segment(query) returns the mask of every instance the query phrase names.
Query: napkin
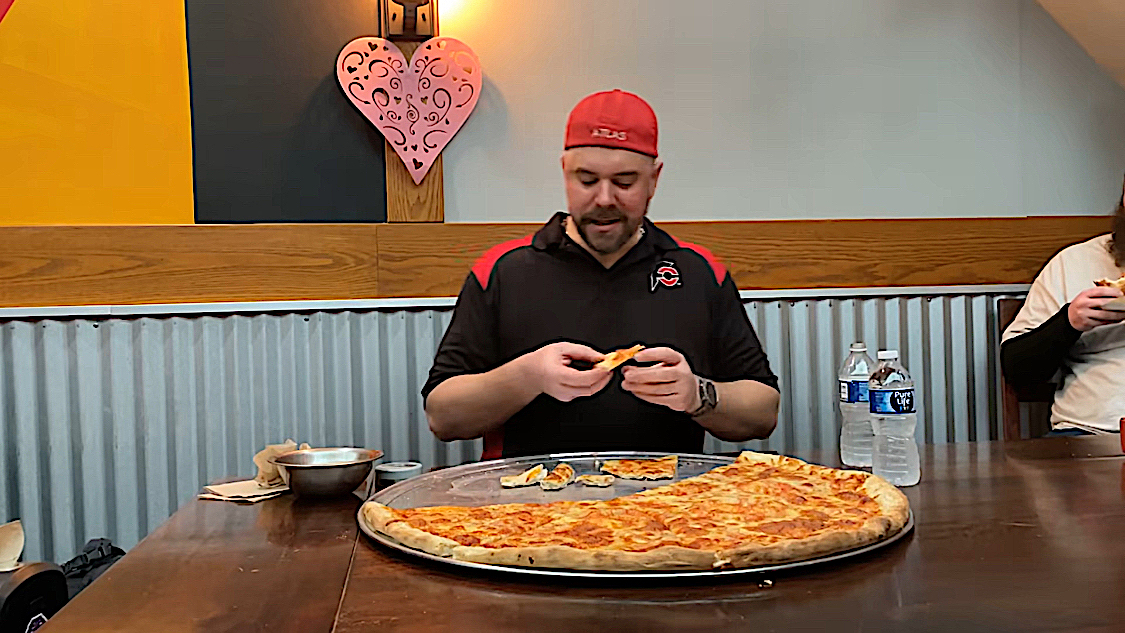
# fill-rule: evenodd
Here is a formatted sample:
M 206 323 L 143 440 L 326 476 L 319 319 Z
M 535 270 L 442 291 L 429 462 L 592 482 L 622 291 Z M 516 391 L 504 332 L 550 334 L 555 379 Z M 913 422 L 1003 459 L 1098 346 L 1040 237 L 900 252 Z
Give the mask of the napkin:
M 220 484 L 209 485 L 204 487 L 205 492 L 198 495 L 199 499 L 214 500 L 220 500 L 244 503 L 254 503 L 278 496 L 290 489 L 285 484 L 264 488 L 255 480 L 244 480 Z
M 280 444 L 268 445 L 254 456 L 253 460 L 259 471 L 254 479 L 263 488 L 285 484 L 276 465 L 272 464 L 270 460 L 278 455 L 291 451 L 299 449 L 303 450 L 311 447 L 306 443 L 302 443 L 299 447 L 291 438 Z
M 0 572 L 11 571 L 19 567 L 18 559 L 22 553 L 25 540 L 21 520 L 15 520 L 0 526 Z

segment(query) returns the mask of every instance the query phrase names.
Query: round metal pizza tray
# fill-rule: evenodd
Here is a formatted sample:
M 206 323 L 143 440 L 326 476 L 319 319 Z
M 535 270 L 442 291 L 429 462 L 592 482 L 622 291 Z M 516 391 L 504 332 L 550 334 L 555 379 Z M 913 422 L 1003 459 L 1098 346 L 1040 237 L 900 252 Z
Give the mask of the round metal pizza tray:
M 601 488 L 574 483 L 559 491 L 546 491 L 537 486 L 508 489 L 500 487 L 499 476 L 518 474 L 541 462 L 548 470 L 561 460 L 571 464 L 579 474 L 596 474 L 602 462 L 609 459 L 649 459 L 666 456 L 670 453 L 632 452 L 565 453 L 478 462 L 430 472 L 392 485 L 371 495 L 369 499 L 397 509 L 442 505 L 475 506 L 503 503 L 544 503 L 561 500 L 607 500 L 699 475 L 716 467 L 732 463 L 734 458 L 714 455 L 678 454 L 677 475 L 671 480 L 644 481 L 617 479 L 611 487 Z M 802 561 L 735 569 L 664 571 L 591 571 L 494 565 L 460 561 L 431 554 L 405 545 L 370 528 L 359 510 L 356 515 L 359 527 L 368 537 L 385 546 L 410 555 L 448 565 L 487 571 L 539 576 L 614 579 L 655 579 L 715 577 L 771 572 L 827 563 L 863 554 L 888 546 L 908 534 L 914 527 L 913 511 L 902 530 L 885 540 L 862 547 Z

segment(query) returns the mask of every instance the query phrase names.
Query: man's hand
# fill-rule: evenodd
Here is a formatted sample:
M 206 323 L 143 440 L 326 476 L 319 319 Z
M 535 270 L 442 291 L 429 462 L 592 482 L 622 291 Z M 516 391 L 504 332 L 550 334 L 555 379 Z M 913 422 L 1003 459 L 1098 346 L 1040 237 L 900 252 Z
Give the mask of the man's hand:
M 1120 322 L 1125 319 L 1125 312 L 1100 309 L 1104 304 L 1115 298 L 1123 297 L 1123 293 L 1115 287 L 1096 287 L 1081 291 L 1069 305 L 1068 316 L 1070 324 L 1078 331 L 1085 332 L 1102 325 Z
M 648 367 L 624 366 L 622 372 L 624 377 L 622 388 L 632 393 L 642 400 L 667 407 L 677 411 L 692 412 L 699 408 L 700 404 L 697 379 L 685 357 L 675 350 L 665 347 L 643 349 L 633 359 L 639 362 L 658 362 L 659 364 Z
M 597 367 L 584 371 L 570 367 L 570 361 L 575 360 L 595 363 L 603 359 L 604 355 L 587 346 L 568 342 L 559 342 L 545 346 L 527 354 L 527 368 L 539 391 L 563 402 L 568 402 L 576 398 L 593 395 L 602 390 L 608 383 L 613 375 L 611 371 Z

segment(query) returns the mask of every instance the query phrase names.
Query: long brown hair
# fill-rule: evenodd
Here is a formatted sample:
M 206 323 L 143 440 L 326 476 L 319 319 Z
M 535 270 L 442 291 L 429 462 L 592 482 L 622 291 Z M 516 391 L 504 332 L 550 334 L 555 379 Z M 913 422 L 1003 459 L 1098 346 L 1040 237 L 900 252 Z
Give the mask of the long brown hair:
M 1123 189 L 1122 194 L 1118 196 L 1116 207 L 1112 222 L 1112 236 L 1108 245 L 1110 252 L 1113 256 L 1116 264 L 1120 267 L 1125 268 L 1125 204 L 1123 204 L 1123 197 L 1125 197 L 1125 182 L 1123 182 Z

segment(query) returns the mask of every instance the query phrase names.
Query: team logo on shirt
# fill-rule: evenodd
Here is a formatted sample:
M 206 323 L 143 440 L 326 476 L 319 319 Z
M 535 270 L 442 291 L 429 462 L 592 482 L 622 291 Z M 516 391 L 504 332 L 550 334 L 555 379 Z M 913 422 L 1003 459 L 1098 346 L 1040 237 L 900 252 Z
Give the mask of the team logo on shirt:
M 659 263 L 650 276 L 650 292 L 655 292 L 661 286 L 670 288 L 682 285 L 680 274 L 674 261 L 664 260 Z

